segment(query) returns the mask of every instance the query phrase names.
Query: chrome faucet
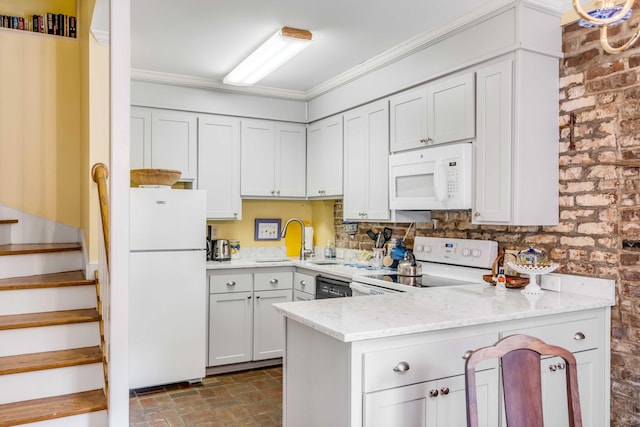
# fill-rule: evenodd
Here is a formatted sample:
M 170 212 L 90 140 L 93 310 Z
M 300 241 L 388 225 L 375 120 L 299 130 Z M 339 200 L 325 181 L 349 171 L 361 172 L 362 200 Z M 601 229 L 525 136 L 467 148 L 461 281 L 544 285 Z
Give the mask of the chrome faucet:
M 286 234 L 289 224 L 294 221 L 300 224 L 301 228 L 301 246 L 299 260 L 305 260 L 307 255 L 310 255 L 314 252 L 310 250 L 305 250 L 305 228 L 304 224 L 302 220 L 294 217 L 287 220 L 282 230 L 281 237 L 284 238 L 286 237 Z

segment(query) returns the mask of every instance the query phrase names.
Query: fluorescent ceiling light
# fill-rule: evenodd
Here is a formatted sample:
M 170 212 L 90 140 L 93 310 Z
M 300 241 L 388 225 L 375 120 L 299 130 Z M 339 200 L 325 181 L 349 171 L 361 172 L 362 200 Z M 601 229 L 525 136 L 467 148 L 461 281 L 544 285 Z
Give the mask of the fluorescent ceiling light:
M 283 27 L 236 67 L 223 79 L 223 83 L 232 85 L 247 86 L 251 86 L 276 69 L 308 46 L 312 40 L 312 36 L 311 32 L 287 27 Z

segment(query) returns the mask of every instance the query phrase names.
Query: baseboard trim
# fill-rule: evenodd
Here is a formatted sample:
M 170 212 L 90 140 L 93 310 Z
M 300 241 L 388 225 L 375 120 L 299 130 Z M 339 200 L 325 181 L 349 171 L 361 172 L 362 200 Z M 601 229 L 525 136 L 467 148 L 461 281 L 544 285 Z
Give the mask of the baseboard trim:
M 211 367 L 206 367 L 206 375 L 209 376 L 246 370 L 262 368 L 266 367 L 282 365 L 284 359 L 280 358 L 275 358 L 277 359 L 272 359 L 260 361 L 256 361 L 241 363 L 226 365 Z

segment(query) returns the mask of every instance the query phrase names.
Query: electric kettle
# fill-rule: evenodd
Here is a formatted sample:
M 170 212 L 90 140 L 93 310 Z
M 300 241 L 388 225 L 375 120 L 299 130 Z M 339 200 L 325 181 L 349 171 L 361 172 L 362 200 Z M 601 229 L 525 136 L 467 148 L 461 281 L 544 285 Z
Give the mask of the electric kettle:
M 231 255 L 230 250 L 229 241 L 225 239 L 218 239 L 212 241 L 212 245 L 213 259 L 215 261 L 227 261 L 231 259 Z

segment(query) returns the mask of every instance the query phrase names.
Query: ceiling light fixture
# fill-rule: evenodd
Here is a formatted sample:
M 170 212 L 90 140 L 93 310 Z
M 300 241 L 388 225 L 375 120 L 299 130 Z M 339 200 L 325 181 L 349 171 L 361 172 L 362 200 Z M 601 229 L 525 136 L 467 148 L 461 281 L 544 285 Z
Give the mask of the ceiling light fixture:
M 312 35 L 310 31 L 286 27 L 282 27 L 278 32 L 271 37 L 255 51 L 237 66 L 223 79 L 223 83 L 232 85 L 247 86 L 251 86 L 279 67 L 297 54 L 309 45 L 312 40 Z
M 625 43 L 618 47 L 612 47 L 608 40 L 608 28 L 619 24 L 629 19 L 632 13 L 631 9 L 636 0 L 626 0 L 624 5 L 615 5 L 614 0 L 599 0 L 599 7 L 586 13 L 578 0 L 572 0 L 574 8 L 581 18 L 578 24 L 583 27 L 600 27 L 600 41 L 603 48 L 606 52 L 614 54 L 624 51 L 636 42 L 640 36 L 640 25 L 632 37 Z

